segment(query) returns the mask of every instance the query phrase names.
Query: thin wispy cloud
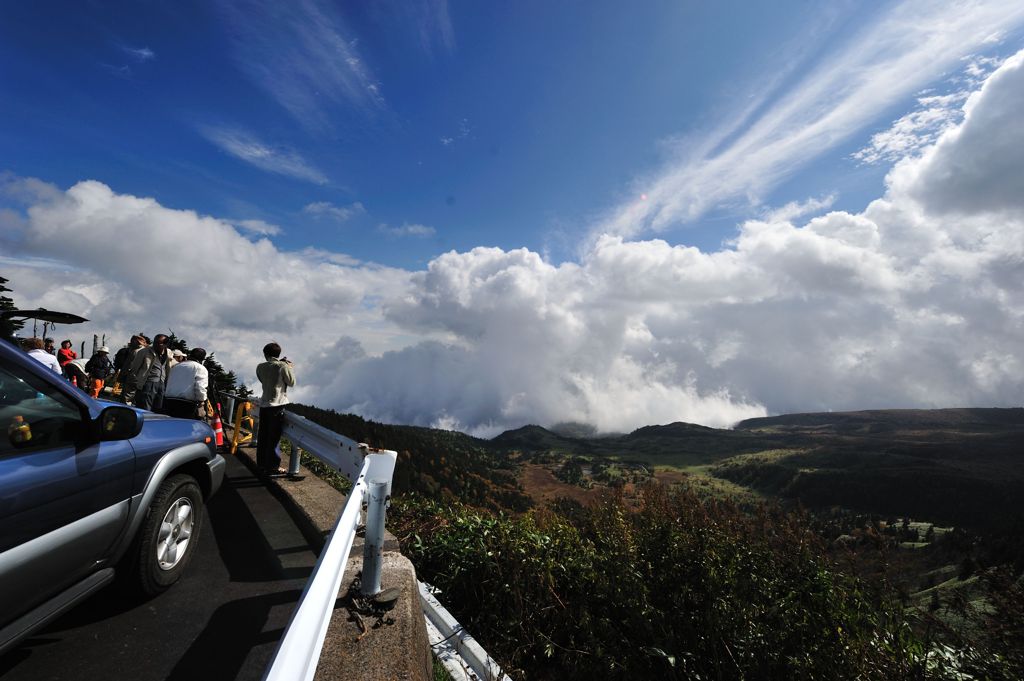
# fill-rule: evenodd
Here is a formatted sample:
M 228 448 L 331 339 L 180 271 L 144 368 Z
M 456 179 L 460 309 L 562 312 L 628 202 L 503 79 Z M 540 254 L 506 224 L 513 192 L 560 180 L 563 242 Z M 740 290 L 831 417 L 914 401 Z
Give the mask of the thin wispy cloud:
M 810 198 L 802 202 L 790 202 L 780 207 L 766 211 L 763 218 L 768 222 L 787 222 L 831 208 L 837 197 L 833 194 L 820 198 Z
M 454 29 L 449 15 L 447 0 L 424 0 L 416 6 L 420 8 L 418 20 L 418 25 L 421 45 L 427 46 L 438 43 L 450 53 L 455 49 L 455 38 Z
M 888 109 L 935 80 L 964 57 L 991 43 L 993 36 L 1024 24 L 1024 5 L 1016 1 L 1000 0 L 972 3 L 933 3 L 920 0 L 907 0 L 880 14 L 875 21 L 852 36 L 836 36 L 842 47 L 752 118 L 741 132 L 731 137 L 721 131 L 711 131 L 707 139 L 728 141 L 723 144 L 690 145 L 678 151 L 676 159 L 651 176 L 638 181 L 635 195 L 645 197 L 618 206 L 594 228 L 594 233 L 629 235 L 660 230 L 698 218 L 714 207 L 738 200 L 755 201 L 797 170 L 855 134 Z
M 153 60 L 156 56 L 153 50 L 148 47 L 135 48 L 129 46 L 123 45 L 119 48 L 128 56 L 139 63 Z
M 131 68 L 127 65 L 118 65 L 101 62 L 100 65 L 103 69 L 113 76 L 127 80 L 132 78 L 133 72 Z
M 921 151 L 934 143 L 947 130 L 958 124 L 963 119 L 963 106 L 969 95 L 1002 63 L 1001 59 L 974 56 L 968 60 L 963 72 L 952 80 L 953 90 L 941 95 L 929 90 L 917 99 L 918 108 L 896 119 L 889 128 L 873 135 L 867 145 L 853 154 L 852 158 L 864 164 L 890 163 Z
M 472 129 L 467 118 L 462 118 L 459 122 L 457 132 L 450 135 L 444 135 L 439 138 L 439 140 L 443 146 L 450 146 L 455 142 L 469 138 L 472 132 Z
M 329 202 L 324 201 L 310 203 L 303 207 L 302 212 L 318 219 L 328 219 L 339 223 L 347 221 L 353 217 L 365 213 L 365 209 L 362 203 L 358 202 L 343 206 L 339 206 Z
M 337 8 L 330 3 L 319 0 L 297 0 L 288 4 L 268 0 L 250 0 L 231 2 L 225 0 L 218 3 L 229 29 L 229 43 L 235 63 L 255 83 L 262 88 L 297 120 L 309 129 L 322 131 L 332 129 L 331 115 L 342 109 L 357 109 L 367 116 L 385 106 L 380 84 L 358 51 L 357 42 L 346 26 Z
M 456 46 L 455 33 L 448 9 L 448 0 L 381 0 L 372 4 L 374 13 L 382 24 L 392 25 L 396 16 L 408 31 L 414 36 L 419 47 L 424 53 L 433 56 L 438 48 L 449 54 L 453 53 Z
M 297 152 L 286 147 L 268 145 L 251 134 L 240 129 L 216 127 L 203 127 L 199 130 L 209 141 L 231 155 L 262 170 L 319 184 L 326 184 L 328 180 L 324 174 L 308 162 Z
M 386 224 L 382 224 L 378 225 L 378 231 L 384 234 L 394 237 L 415 237 L 424 238 L 436 235 L 436 230 L 432 227 L 420 224 L 412 224 L 404 223 L 398 227 L 392 227 Z

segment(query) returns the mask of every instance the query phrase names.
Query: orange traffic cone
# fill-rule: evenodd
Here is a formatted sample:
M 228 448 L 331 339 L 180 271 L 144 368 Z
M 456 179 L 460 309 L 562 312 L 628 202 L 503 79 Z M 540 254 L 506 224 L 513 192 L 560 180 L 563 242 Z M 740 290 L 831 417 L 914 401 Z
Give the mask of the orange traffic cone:
M 218 402 L 217 409 L 214 413 L 213 426 L 216 438 L 216 446 L 220 447 L 224 445 L 224 435 L 220 413 L 220 405 Z

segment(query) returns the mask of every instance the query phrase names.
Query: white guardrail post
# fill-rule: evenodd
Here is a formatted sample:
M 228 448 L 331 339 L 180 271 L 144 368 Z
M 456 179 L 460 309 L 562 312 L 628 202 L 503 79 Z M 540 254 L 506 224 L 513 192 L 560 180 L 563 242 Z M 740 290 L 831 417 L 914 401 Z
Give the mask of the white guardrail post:
M 364 546 L 361 588 L 362 595 L 374 595 L 380 592 L 386 506 L 390 498 L 392 478 L 397 458 L 396 451 L 375 450 L 296 415 L 286 412 L 283 434 L 292 443 L 291 474 L 297 474 L 300 448 L 347 477 L 353 485 L 293 614 L 270 667 L 264 675 L 264 681 L 313 681 L 359 521 L 362 503 L 367 503 L 366 534 Z M 511 681 L 499 666 L 437 600 L 424 583 L 419 582 L 419 596 L 430 644 L 436 656 L 456 681 Z
M 374 450 L 298 416 L 285 412 L 284 436 L 291 441 L 293 448 L 301 447 L 351 480 L 353 485 L 291 619 L 272 662 L 264 677 L 265 681 L 313 681 L 317 667 L 359 521 L 362 503 L 366 500 L 371 479 L 379 489 L 389 494 L 397 453 L 389 450 Z M 382 503 L 379 511 L 382 546 L 384 520 Z M 377 591 L 379 591 L 380 563 L 377 559 Z
M 366 527 L 363 554 L 363 568 L 361 578 L 360 592 L 364 596 L 373 596 L 381 592 L 381 579 L 385 522 L 385 510 L 388 499 L 387 493 L 388 481 L 380 479 L 368 480 Z

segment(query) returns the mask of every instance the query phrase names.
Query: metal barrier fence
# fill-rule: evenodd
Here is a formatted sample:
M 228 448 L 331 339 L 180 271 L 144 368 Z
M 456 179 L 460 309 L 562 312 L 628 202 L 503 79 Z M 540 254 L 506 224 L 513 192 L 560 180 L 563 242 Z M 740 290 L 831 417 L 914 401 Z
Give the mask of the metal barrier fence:
M 302 448 L 350 479 L 353 485 L 283 637 L 273 661 L 264 678 L 268 681 L 311 681 L 314 676 L 359 522 L 362 504 L 367 504 L 367 512 L 361 584 L 362 595 L 371 596 L 380 593 L 380 586 L 386 503 L 390 497 L 391 481 L 397 457 L 396 451 L 374 450 L 296 415 L 285 412 L 284 436 L 292 443 L 291 462 L 297 470 Z
M 295 611 L 263 681 L 313 681 L 360 517 L 361 506 L 366 505 L 366 524 L 361 581 L 361 595 L 371 596 L 380 592 L 386 507 L 391 496 L 391 485 L 397 454 L 390 450 L 375 450 L 297 415 L 285 411 L 284 437 L 292 443 L 288 475 L 298 475 L 301 452 L 305 451 L 354 482 Z M 428 634 L 428 641 L 435 655 L 456 681 L 510 681 L 497 664 L 432 594 L 432 588 L 419 581 L 419 596 Z M 245 398 L 225 393 L 230 415 L 236 406 L 240 414 Z

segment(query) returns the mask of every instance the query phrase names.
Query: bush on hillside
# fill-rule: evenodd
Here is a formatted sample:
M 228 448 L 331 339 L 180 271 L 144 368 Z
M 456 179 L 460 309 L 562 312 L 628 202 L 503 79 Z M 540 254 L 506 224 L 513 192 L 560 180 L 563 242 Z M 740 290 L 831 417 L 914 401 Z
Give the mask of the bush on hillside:
M 536 511 L 514 517 L 416 497 L 398 500 L 388 520 L 423 579 L 443 589 L 442 600 L 514 677 L 537 679 L 645 678 L 712 679 L 906 679 L 923 677 L 923 647 L 915 638 L 891 594 L 867 589 L 862 582 L 843 574 L 822 558 L 822 546 L 801 518 L 766 509 L 749 515 L 728 502 L 703 500 L 688 490 L 669 492 L 657 485 L 648 485 L 638 510 L 627 510 L 620 497 L 592 509 L 574 506 L 568 512 Z

